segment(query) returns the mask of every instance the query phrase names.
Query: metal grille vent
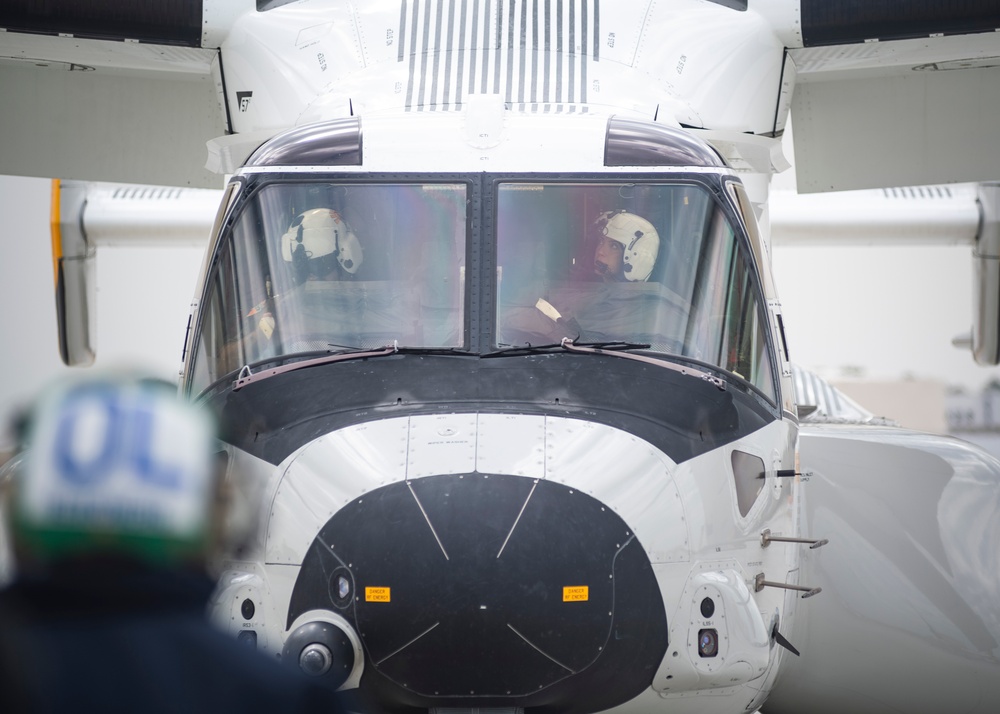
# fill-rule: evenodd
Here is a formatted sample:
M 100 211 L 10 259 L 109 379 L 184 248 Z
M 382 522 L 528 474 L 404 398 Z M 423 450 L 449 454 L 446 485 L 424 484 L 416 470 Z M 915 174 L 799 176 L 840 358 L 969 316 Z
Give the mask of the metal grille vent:
M 401 0 L 398 61 L 409 63 L 406 102 L 407 111 L 445 111 L 461 109 L 464 98 L 474 94 L 502 95 L 507 104 L 522 111 L 586 111 L 589 64 L 599 61 L 599 0 L 487 0 L 470 4 L 457 0 Z

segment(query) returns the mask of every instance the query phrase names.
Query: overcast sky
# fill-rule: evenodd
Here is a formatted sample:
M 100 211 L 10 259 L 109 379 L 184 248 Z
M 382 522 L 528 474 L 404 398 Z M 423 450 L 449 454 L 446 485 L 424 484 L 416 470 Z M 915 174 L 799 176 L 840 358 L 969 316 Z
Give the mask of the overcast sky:
M 947 384 L 975 388 L 1000 375 L 999 369 L 976 366 L 969 351 L 952 347 L 951 338 L 970 329 L 972 317 L 972 263 L 970 246 L 808 247 L 784 246 L 774 249 L 774 272 L 783 307 L 792 360 L 832 378 L 855 375 L 877 380 L 914 378 L 939 380 Z

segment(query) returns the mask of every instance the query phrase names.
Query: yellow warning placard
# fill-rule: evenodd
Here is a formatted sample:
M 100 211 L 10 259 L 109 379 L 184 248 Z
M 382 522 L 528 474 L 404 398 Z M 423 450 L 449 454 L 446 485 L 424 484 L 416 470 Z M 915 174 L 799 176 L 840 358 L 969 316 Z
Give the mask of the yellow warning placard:
M 365 587 L 365 598 L 366 602 L 390 602 L 390 587 Z
M 589 586 L 564 586 L 563 591 L 563 601 L 566 602 L 589 601 Z

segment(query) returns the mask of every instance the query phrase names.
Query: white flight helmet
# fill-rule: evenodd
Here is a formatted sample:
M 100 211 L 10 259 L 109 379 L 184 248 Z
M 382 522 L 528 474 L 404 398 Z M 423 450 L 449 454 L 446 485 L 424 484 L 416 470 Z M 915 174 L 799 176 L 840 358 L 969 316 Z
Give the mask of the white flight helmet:
M 164 564 L 206 557 L 215 525 L 219 472 L 215 456 L 215 427 L 209 412 L 178 397 L 176 387 L 156 378 L 133 371 L 97 372 L 71 376 L 47 388 L 25 421 L 25 449 L 15 464 L 11 482 L 14 490 L 7 503 L 12 540 L 21 565 L 45 567 L 65 556 L 114 552 Z
M 359 240 L 337 211 L 317 208 L 308 210 L 297 216 L 281 239 L 282 256 L 284 260 L 304 269 L 309 264 L 305 261 L 321 261 L 328 256 L 333 256 L 344 271 L 352 275 L 356 273 L 363 261 L 363 251 Z
M 623 245 L 623 267 L 625 280 L 633 282 L 641 282 L 648 279 L 652 271 L 658 254 L 659 238 L 655 227 L 647 220 L 638 215 L 626 212 L 609 212 L 601 216 L 606 222 L 602 231 L 604 235 Z

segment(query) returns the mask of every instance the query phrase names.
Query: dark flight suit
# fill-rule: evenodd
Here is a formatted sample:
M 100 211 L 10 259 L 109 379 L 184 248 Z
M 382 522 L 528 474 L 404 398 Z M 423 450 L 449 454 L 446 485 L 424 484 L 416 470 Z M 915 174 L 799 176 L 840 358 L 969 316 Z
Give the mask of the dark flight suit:
M 91 562 L 62 567 L 54 577 L 44 579 L 20 578 L 0 593 L 0 712 L 54 712 L 223 713 L 344 712 L 336 693 L 308 679 L 302 674 L 251 649 L 210 625 L 204 613 L 214 584 L 204 575 L 173 570 L 159 570 L 138 564 L 96 564 Z

